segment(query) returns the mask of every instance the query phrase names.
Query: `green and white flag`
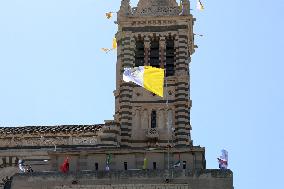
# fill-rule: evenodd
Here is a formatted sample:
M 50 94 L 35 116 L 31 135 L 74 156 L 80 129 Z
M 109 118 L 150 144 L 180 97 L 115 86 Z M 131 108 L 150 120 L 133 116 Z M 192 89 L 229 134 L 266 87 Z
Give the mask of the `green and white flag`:
M 147 169 L 147 166 L 148 162 L 146 157 L 145 156 L 143 163 L 143 170 Z
M 109 171 L 111 162 L 112 160 L 112 154 L 108 154 L 106 160 L 106 170 Z

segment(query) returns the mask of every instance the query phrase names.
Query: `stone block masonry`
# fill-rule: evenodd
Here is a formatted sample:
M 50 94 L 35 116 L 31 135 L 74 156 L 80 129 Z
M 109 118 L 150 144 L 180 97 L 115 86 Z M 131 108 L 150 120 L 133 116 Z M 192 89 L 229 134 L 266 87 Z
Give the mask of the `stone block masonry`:
M 127 171 L 113 171 L 107 172 L 103 171 L 95 172 L 78 172 L 73 174 L 49 173 L 18 174 L 13 177 L 12 189 L 92 189 L 158 189 L 233 189 L 233 173 L 229 170 L 202 170 L 194 172 L 194 173 L 187 170 L 173 170 L 169 172 L 165 170 L 129 170 Z
M 55 187 L 55 189 L 191 189 L 191 187 L 187 184 L 123 184 L 119 185 L 95 185 L 97 186 L 91 185 L 87 186 L 87 185 L 66 186 L 63 186 Z

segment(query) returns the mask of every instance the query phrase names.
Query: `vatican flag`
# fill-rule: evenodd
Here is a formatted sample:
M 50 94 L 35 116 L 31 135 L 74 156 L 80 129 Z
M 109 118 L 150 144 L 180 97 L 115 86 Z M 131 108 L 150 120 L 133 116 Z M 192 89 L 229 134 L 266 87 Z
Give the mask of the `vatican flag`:
M 197 3 L 197 9 L 203 11 L 204 9 L 204 7 L 202 3 L 201 4 L 201 0 L 198 0 Z
M 163 98 L 164 75 L 164 69 L 152 67 L 150 66 L 138 66 L 140 67 L 129 68 L 125 68 L 124 71 L 123 75 L 123 79 L 126 83 L 131 81 L 153 93 Z

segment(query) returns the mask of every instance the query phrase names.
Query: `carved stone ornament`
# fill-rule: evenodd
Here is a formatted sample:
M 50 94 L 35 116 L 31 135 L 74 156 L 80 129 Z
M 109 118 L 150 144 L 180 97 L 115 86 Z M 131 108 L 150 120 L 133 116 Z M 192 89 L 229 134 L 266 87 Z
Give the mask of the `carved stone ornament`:
M 180 11 L 178 5 L 175 0 L 140 0 L 138 4 L 138 7 L 133 9 L 133 15 L 136 16 L 166 16 L 179 15 Z

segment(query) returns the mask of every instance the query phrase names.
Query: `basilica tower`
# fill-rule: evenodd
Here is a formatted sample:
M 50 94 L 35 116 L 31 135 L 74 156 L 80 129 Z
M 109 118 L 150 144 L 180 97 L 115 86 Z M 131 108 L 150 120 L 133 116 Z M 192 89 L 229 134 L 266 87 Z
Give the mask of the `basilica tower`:
M 180 7 L 175 0 L 140 0 L 137 7 L 131 9 L 129 0 L 122 0 L 117 21 L 118 27 L 118 31 L 116 35 L 118 45 L 117 66 L 117 78 L 116 89 L 114 93 L 116 101 L 115 116 L 115 121 L 121 124 L 121 147 L 162 147 L 166 146 L 170 143 L 172 147 L 185 147 L 193 145 L 190 134 L 191 127 L 190 122 L 190 109 L 192 104 L 190 98 L 190 74 L 189 65 L 191 61 L 191 56 L 194 52 L 194 40 L 193 27 L 194 19 L 190 12 L 190 4 L 189 0 L 182 0 L 182 6 Z M 125 67 L 137 67 L 139 66 L 151 66 L 165 69 L 165 74 L 164 97 L 159 97 L 132 83 L 127 83 L 122 80 L 122 75 Z
M 132 189 L 217 189 L 233 189 L 233 174 L 231 170 L 223 169 L 206 169 L 205 148 L 193 145 L 191 138 L 190 111 L 192 105 L 190 95 L 190 70 L 191 56 L 194 52 L 194 41 L 193 24 L 195 20 L 190 12 L 190 0 L 181 0 L 181 6 L 174 0 L 139 0 L 137 7 L 130 7 L 130 0 L 122 0 L 117 19 L 118 29 L 116 35 L 118 51 L 116 67 L 115 113 L 114 120 L 107 120 L 104 124 L 84 125 L 36 126 L 16 127 L 0 127 L 0 179 L 12 177 L 5 181 L 5 188 L 70 189 L 119 189 L 123 188 Z M 165 73 L 164 90 L 163 98 L 156 95 L 133 83 L 128 83 L 123 81 L 124 68 L 130 68 L 139 66 L 151 66 L 164 69 Z M 18 160 L 32 166 L 35 173 L 24 172 L 17 174 Z M 69 161 L 69 174 L 61 173 L 61 166 L 64 161 Z

